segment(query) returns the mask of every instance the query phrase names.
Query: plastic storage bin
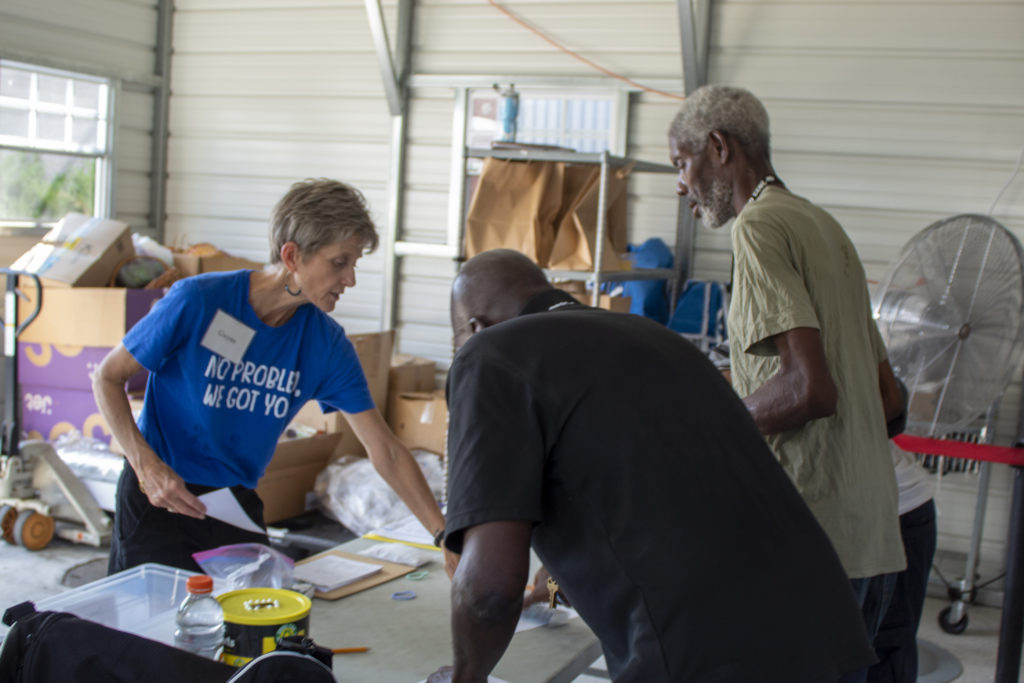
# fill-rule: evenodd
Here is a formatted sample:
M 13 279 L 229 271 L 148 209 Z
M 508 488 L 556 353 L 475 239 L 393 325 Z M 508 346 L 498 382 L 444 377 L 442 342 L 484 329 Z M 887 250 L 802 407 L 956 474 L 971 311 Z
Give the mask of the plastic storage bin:
M 86 619 L 170 645 L 174 645 L 175 613 L 187 593 L 186 582 L 193 572 L 154 563 L 146 563 L 76 588 L 35 601 L 37 611 L 49 610 L 67 612 Z M 213 593 L 223 592 L 223 587 L 215 584 Z

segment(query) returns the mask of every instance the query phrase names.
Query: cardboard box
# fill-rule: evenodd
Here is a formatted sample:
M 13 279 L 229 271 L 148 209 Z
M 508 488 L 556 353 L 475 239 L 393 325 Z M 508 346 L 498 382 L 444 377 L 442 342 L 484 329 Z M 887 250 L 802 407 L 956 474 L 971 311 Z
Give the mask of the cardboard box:
M 587 291 L 585 282 L 576 280 L 567 280 L 551 283 L 557 288 L 570 294 L 581 303 L 588 306 L 592 306 L 592 293 Z M 598 308 L 618 312 L 629 313 L 631 305 L 631 297 L 619 297 L 600 293 Z
M 612 296 L 601 294 L 599 297 L 599 303 L 597 307 L 614 312 L 629 313 L 631 306 L 631 297 Z M 590 300 L 584 301 L 590 306 Z
M 631 297 L 612 296 L 600 293 L 598 307 L 599 308 L 615 312 L 629 313 L 631 306 Z M 592 299 L 590 293 L 582 295 L 572 294 L 580 303 L 588 306 L 592 306 Z
M 394 411 L 394 405 L 399 394 L 405 392 L 430 392 L 434 390 L 436 385 L 436 363 L 429 359 L 403 354 L 398 354 L 392 357 L 389 373 L 387 394 L 388 398 L 386 418 L 390 421 Z
M 37 274 L 48 287 L 102 287 L 108 285 L 114 272 L 121 262 L 135 254 L 129 226 L 123 222 L 71 213 L 66 216 L 35 245 L 12 264 L 11 269 Z
M 190 276 L 208 272 L 241 270 L 245 269 L 254 270 L 262 270 L 265 264 L 227 255 L 205 256 L 196 256 L 174 252 L 173 259 L 175 267 L 182 272 L 184 276 Z
M 22 384 L 19 389 L 19 395 L 21 402 L 21 428 L 27 434 L 27 438 L 54 441 L 58 436 L 76 429 L 85 436 L 96 438 L 109 444 L 111 440 L 111 432 L 105 420 L 98 409 L 91 391 Z
M 18 344 L 17 355 L 18 379 L 21 384 L 44 386 L 91 391 L 93 374 L 112 347 L 73 346 L 57 344 L 22 342 Z M 126 386 L 129 391 L 143 391 L 149 372 L 142 370 L 130 379 Z
M 65 288 L 43 287 L 43 305 L 38 316 L 18 337 L 19 343 L 25 342 L 59 344 L 68 346 L 113 347 L 120 343 L 126 331 L 147 313 L 155 302 L 166 293 L 163 289 L 85 288 Z M 19 324 L 26 320 L 34 308 L 35 287 L 30 286 L 21 288 L 29 300 L 19 302 L 18 311 Z
M 264 505 L 264 522 L 272 523 L 300 515 L 307 511 L 307 494 L 313 490 L 317 475 L 326 467 L 339 445 L 342 437 L 342 433 L 332 433 L 297 439 L 282 439 L 278 444 L 273 457 L 256 489 Z
M 395 412 L 390 425 L 395 434 L 407 447 L 424 449 L 445 456 L 448 421 L 447 406 L 444 389 L 431 392 L 407 392 L 399 394 L 394 404 Z
M 388 380 L 394 339 L 394 330 L 384 332 L 348 335 L 349 340 L 353 343 L 366 377 L 371 395 L 378 409 L 387 405 Z M 292 422 L 292 426 L 299 428 L 303 426 L 312 428 L 319 432 L 333 433 L 338 432 L 343 433 L 343 440 L 339 446 L 341 454 L 352 455 L 365 455 L 365 449 L 355 436 L 341 412 L 323 413 L 316 401 L 309 401 L 300 410 Z

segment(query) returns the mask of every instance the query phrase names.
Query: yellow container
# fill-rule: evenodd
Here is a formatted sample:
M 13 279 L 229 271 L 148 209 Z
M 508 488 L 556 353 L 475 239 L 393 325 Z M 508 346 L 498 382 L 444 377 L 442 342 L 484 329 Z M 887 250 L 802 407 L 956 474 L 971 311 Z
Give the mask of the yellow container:
M 303 594 L 290 590 L 267 588 L 250 588 L 225 593 L 217 597 L 224 611 L 225 629 L 225 640 L 222 658 L 224 662 L 232 666 L 241 667 L 256 657 L 276 649 L 279 639 L 295 635 L 308 635 L 311 600 Z

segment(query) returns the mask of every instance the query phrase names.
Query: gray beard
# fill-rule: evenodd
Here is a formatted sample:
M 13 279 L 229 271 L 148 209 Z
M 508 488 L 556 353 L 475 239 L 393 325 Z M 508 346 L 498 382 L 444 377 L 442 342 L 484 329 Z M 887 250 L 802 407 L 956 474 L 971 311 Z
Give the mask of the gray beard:
M 716 229 L 737 216 L 733 206 L 733 193 L 731 184 L 723 179 L 715 177 L 711 182 L 706 201 L 700 204 L 702 221 L 707 228 Z

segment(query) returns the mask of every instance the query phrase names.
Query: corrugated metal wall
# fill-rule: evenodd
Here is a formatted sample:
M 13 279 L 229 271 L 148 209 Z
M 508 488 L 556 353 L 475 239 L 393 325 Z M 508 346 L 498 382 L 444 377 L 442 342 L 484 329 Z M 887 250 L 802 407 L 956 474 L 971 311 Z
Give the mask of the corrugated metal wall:
M 846 225 L 872 278 L 878 278 L 898 248 L 932 221 L 960 212 L 985 212 L 1010 173 L 1024 137 L 1024 2 L 894 0 L 880 3 L 715 0 L 712 15 L 709 80 L 746 86 L 763 98 L 772 117 L 776 168 L 793 190 L 825 205 Z M 362 2 L 355 0 L 179 0 L 176 13 L 171 124 L 168 238 L 178 243 L 209 241 L 244 257 L 265 259 L 267 217 L 274 200 L 297 178 L 322 175 L 344 178 L 364 189 L 382 226 L 386 219 L 391 127 Z M 510 0 L 505 5 L 553 37 L 604 66 L 640 81 L 683 88 L 676 1 Z M 598 76 L 509 20 L 483 0 L 421 0 L 415 4 L 413 72 L 436 76 Z M 455 100 L 451 89 L 433 84 L 411 90 L 403 219 L 398 239 L 442 244 L 446 239 Z M 438 258 L 404 257 L 398 269 L 397 313 L 400 350 L 447 362 L 451 356 L 446 301 L 454 263 Z M 633 242 L 654 235 L 673 241 L 676 204 L 671 176 L 638 175 L 631 186 Z M 628 153 L 647 160 L 666 161 L 665 134 L 677 103 L 658 95 L 637 94 L 629 107 Z M 365 260 L 358 285 L 339 303 L 339 317 L 350 331 L 379 328 L 385 265 L 377 255 Z M 946 478 L 940 495 L 942 547 L 963 549 L 973 513 L 973 480 L 959 476 Z M 725 280 L 729 272 L 728 233 L 699 230 L 694 275 Z M 996 471 L 983 557 L 1001 565 L 1007 510 L 1006 471 Z M 1024 183 L 1018 178 L 994 213 L 1018 235 L 1024 235 Z M 1019 384 L 1014 383 L 998 424 L 1004 441 L 1014 429 Z M 394 2 L 388 2 L 389 28 L 394 32 Z
M 78 2 L 63 0 L 5 0 L 0 6 L 0 57 L 39 65 L 91 74 L 115 79 L 119 88 L 116 117 L 118 123 L 113 216 L 128 223 L 137 231 L 149 228 L 151 136 L 154 102 L 153 89 L 157 35 L 157 0 L 93 0 Z
M 309 177 L 331 177 L 351 183 L 365 193 L 379 226 L 386 225 L 391 125 L 362 0 L 313 0 L 295 4 L 259 0 L 177 0 L 174 22 L 174 51 L 170 121 L 167 241 L 177 247 L 207 241 L 234 255 L 267 261 L 269 218 L 273 205 L 293 182 Z M 381 329 L 384 262 L 380 251 L 360 260 L 356 286 L 341 298 L 335 314 L 350 333 Z

